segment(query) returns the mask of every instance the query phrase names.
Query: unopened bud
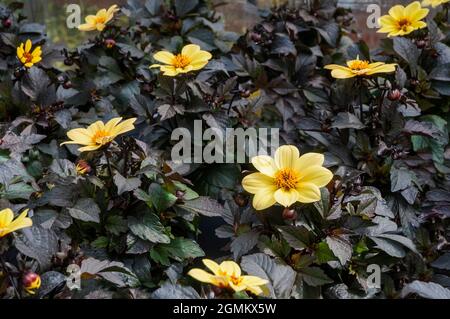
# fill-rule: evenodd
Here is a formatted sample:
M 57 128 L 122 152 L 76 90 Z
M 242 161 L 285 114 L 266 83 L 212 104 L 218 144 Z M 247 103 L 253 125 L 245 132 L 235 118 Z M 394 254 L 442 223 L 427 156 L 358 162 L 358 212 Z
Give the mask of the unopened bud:
M 285 208 L 283 211 L 282 215 L 283 219 L 288 220 L 296 220 L 298 215 L 295 209 Z
M 403 94 L 402 93 L 399 89 L 393 89 L 395 90 L 391 90 L 388 95 L 388 99 L 392 101 L 397 101 L 401 99 Z
M 32 295 L 34 295 L 41 285 L 41 277 L 37 274 L 33 272 L 28 272 L 23 276 L 22 281 L 23 286 L 26 292 Z
M 116 41 L 113 39 L 105 39 L 104 42 L 105 46 L 109 49 L 113 48 L 116 44 Z

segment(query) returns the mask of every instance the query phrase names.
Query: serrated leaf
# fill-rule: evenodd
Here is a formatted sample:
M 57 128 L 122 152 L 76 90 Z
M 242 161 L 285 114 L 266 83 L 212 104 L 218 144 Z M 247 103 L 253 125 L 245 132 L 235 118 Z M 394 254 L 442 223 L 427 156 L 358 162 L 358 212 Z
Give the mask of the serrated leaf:
M 292 268 L 284 264 L 280 261 L 276 259 L 273 259 L 266 255 L 261 253 L 245 256 L 242 258 L 241 265 L 242 269 L 250 275 L 258 276 L 269 281 L 267 287 L 272 298 L 290 298 L 296 275 Z
M 329 247 L 333 253 L 339 260 L 342 266 L 343 265 L 344 265 L 351 259 L 352 255 L 352 246 L 348 239 L 343 236 L 327 236 L 326 241 Z
M 133 178 L 127 178 L 123 177 L 120 173 L 116 172 L 114 176 L 114 182 L 118 189 L 118 195 L 122 195 L 123 193 L 133 191 L 140 187 L 141 185 L 141 181 L 140 179 L 135 177 Z
M 410 294 L 416 294 L 424 298 L 431 299 L 450 299 L 450 290 L 445 288 L 440 285 L 436 283 L 430 282 L 422 282 L 417 280 L 403 287 L 401 294 L 402 298 L 404 298 Z
M 132 233 L 144 240 L 147 240 L 154 243 L 169 243 L 170 239 L 167 235 L 164 227 L 161 223 L 159 219 L 156 215 L 152 213 L 147 213 L 142 219 L 138 219 L 134 217 L 130 216 L 128 219 L 128 225 Z
M 69 214 L 74 218 L 87 222 L 91 222 L 98 223 L 100 222 L 100 209 L 96 203 L 92 198 L 82 198 L 77 201 L 74 207 L 68 209 Z
M 201 196 L 197 198 L 189 201 L 187 201 L 182 204 L 178 204 L 178 206 L 196 214 L 199 214 L 210 217 L 218 217 L 226 214 L 226 209 L 215 200 L 205 196 Z

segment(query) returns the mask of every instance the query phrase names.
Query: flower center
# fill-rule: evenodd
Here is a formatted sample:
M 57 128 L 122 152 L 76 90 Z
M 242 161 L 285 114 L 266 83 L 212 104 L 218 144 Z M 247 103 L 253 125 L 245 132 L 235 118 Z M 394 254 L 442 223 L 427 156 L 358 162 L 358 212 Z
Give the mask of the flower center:
M 295 189 L 300 179 L 298 173 L 288 167 L 277 172 L 275 176 L 275 183 L 278 188 L 281 188 L 286 190 Z
M 104 145 L 110 143 L 113 139 L 113 137 L 109 136 L 107 132 L 103 131 L 97 131 L 92 138 L 92 140 L 95 144 Z
M 352 70 L 359 71 L 365 69 L 367 69 L 369 65 L 369 62 L 364 60 L 353 60 L 355 61 L 351 61 L 349 66 Z
M 172 63 L 175 68 L 185 68 L 190 63 L 190 59 L 186 56 L 181 54 L 179 54 L 175 56 Z
M 408 20 L 410 19 L 404 18 L 398 21 L 398 25 L 399 29 L 401 29 L 403 31 L 407 31 L 407 28 L 411 25 L 411 21 Z
M 235 285 L 239 285 L 242 281 L 242 278 L 240 277 L 231 276 L 230 278 L 232 283 Z
M 96 17 L 96 20 L 95 20 L 97 24 L 104 24 L 106 21 L 106 17 L 102 16 L 98 17 Z
M 32 53 L 28 52 L 26 52 L 23 54 L 23 58 L 24 57 L 26 61 L 25 63 L 31 63 L 33 58 L 33 57 Z

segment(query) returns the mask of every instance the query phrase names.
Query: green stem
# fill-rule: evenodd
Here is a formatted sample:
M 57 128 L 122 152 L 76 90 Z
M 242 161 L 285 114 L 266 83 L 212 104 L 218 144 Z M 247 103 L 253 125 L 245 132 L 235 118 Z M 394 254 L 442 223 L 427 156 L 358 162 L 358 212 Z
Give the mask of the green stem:
M 107 163 L 109 175 L 111 179 L 113 178 L 112 167 L 110 161 L 109 154 L 107 150 L 104 150 L 104 153 Z

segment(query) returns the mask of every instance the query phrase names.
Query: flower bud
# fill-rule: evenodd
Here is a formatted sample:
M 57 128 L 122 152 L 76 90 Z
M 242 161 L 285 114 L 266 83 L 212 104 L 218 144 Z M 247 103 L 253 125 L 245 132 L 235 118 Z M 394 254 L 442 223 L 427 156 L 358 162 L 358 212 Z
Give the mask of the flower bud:
M 28 272 L 23 276 L 22 281 L 23 286 L 26 292 L 32 295 L 36 294 L 36 290 L 40 288 L 41 284 L 41 277 L 37 274 L 33 272 Z
M 110 39 L 105 39 L 104 42 L 105 46 L 109 49 L 113 48 L 114 47 L 115 47 L 116 43 L 117 42 L 113 39 L 108 38 Z
M 73 63 L 73 59 L 69 58 L 67 58 L 64 60 L 64 64 L 67 66 L 72 66 L 74 62 Z
M 72 83 L 69 79 L 67 82 L 66 80 L 63 84 L 63 88 L 65 89 L 69 89 L 73 87 Z
M 285 208 L 283 211 L 282 215 L 283 219 L 288 220 L 296 220 L 298 216 L 297 211 L 296 213 L 295 209 Z
M 11 27 L 12 23 L 12 20 L 9 18 L 5 19 L 2 22 L 3 27 L 7 29 Z
M 240 207 L 246 207 L 248 203 L 248 199 L 245 195 L 241 194 L 237 194 L 233 196 L 236 204 Z
M 415 44 L 416 44 L 417 48 L 422 49 L 426 47 L 427 46 L 427 42 L 425 40 L 421 39 L 419 40 L 417 40 Z
M 90 165 L 84 160 L 79 160 L 76 165 L 76 170 L 78 175 L 84 175 L 89 174 L 92 170 Z
M 388 99 L 392 101 L 397 101 L 401 99 L 403 94 L 402 93 L 399 89 L 393 89 L 395 90 L 391 90 L 388 95 Z

